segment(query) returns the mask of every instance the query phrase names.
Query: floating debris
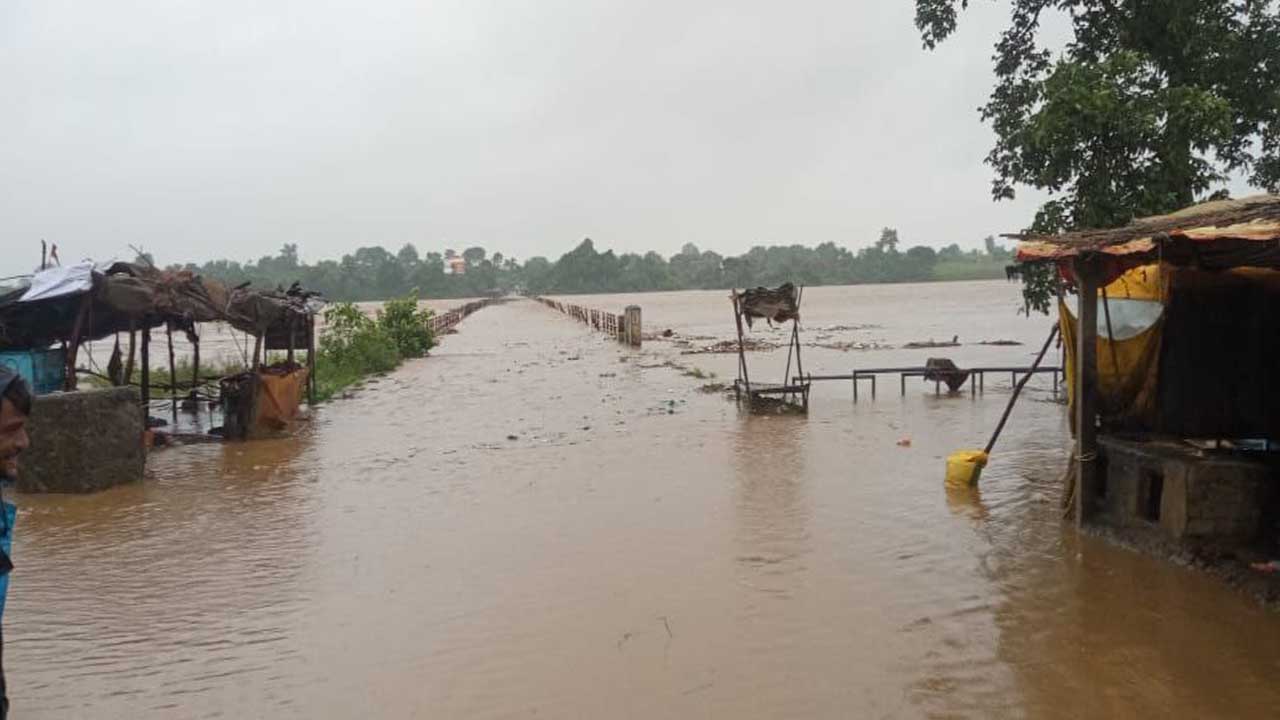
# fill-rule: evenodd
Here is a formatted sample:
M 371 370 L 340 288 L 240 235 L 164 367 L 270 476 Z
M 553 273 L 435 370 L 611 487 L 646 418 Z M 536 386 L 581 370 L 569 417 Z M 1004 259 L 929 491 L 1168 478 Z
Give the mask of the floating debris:
M 698 348 L 683 350 L 681 354 L 730 354 L 738 352 L 739 346 L 737 340 L 724 340 Z M 769 351 L 779 348 L 778 344 L 769 341 L 749 338 L 745 338 L 743 342 L 743 350 L 750 352 L 757 351 Z
M 918 341 L 906 343 L 903 347 L 910 349 L 937 348 L 942 347 L 959 347 L 958 334 L 949 341 L 935 341 L 931 339 L 927 341 Z
M 807 345 L 811 347 L 836 350 L 846 352 L 855 350 L 860 351 L 885 350 L 894 349 L 894 346 L 873 341 L 860 342 L 854 341 L 847 341 L 845 342 L 819 343 L 808 343 Z
M 814 330 L 824 332 L 858 331 L 872 329 L 883 329 L 883 325 L 873 324 L 859 324 L 857 325 L 836 325 L 820 327 Z

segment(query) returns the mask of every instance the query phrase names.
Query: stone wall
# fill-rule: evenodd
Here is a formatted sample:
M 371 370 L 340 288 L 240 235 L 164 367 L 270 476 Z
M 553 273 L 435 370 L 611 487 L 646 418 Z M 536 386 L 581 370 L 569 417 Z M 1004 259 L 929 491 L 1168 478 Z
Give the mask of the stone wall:
M 57 493 L 87 493 L 143 479 L 146 453 L 142 443 L 144 430 L 138 390 L 133 387 L 38 395 L 29 424 L 31 447 L 21 456 L 18 489 L 24 492 Z

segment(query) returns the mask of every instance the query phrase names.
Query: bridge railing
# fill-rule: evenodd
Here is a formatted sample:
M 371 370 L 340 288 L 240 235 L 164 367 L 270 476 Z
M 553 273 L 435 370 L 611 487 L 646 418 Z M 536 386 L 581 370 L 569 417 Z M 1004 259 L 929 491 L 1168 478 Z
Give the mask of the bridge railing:
M 592 328 L 629 345 L 640 346 L 642 332 L 641 309 L 637 306 L 627 306 L 623 313 L 619 314 L 539 296 L 533 299 L 538 302 Z

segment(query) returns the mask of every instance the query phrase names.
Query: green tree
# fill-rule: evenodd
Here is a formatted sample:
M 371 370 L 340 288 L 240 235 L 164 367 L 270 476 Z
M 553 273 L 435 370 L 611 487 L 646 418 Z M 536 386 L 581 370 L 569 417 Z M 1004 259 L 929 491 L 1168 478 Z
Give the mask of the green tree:
M 1013 197 L 1018 184 L 1047 190 L 1054 196 L 1039 211 L 1034 227 L 1041 230 L 1118 225 L 1140 215 L 1168 212 L 1190 204 L 1233 172 L 1248 172 L 1251 184 L 1275 191 L 1280 185 L 1280 14 L 1276 0 L 1225 2 L 1218 0 L 1014 0 L 1011 22 L 996 46 L 995 69 L 998 83 L 980 114 L 993 125 L 998 140 L 986 159 L 994 169 L 993 195 L 998 199 Z M 916 0 L 916 22 L 927 48 L 933 48 L 955 30 L 958 12 L 969 0 Z M 1058 57 L 1040 43 L 1041 16 L 1056 9 L 1068 13 L 1074 37 Z
M 487 254 L 485 248 L 476 246 L 470 247 L 463 251 L 462 256 L 469 266 L 477 265 L 485 260 Z
M 986 159 L 996 172 L 991 191 L 996 199 L 1014 198 L 1017 185 L 1047 190 L 1052 197 L 1038 211 L 1031 228 L 1041 232 L 1121 225 L 1136 216 L 1165 213 L 1190 204 L 1233 174 L 1245 173 L 1252 184 L 1274 191 L 1280 186 L 1280 13 L 1275 0 L 1232 2 L 1211 0 L 1014 0 L 1010 24 L 995 46 L 996 86 L 980 114 L 995 129 L 996 143 Z M 926 48 L 933 48 L 955 30 L 958 12 L 969 0 L 916 0 L 916 21 Z M 1074 36 L 1058 56 L 1040 43 L 1041 16 L 1055 10 L 1068 14 Z M 1047 273 L 1033 274 L 1031 302 L 1039 309 L 1047 309 Z
M 890 253 L 896 252 L 897 245 L 899 244 L 899 236 L 896 229 L 886 227 L 882 229 L 880 237 L 876 244 L 876 248 L 884 251 Z
M 411 243 L 406 243 L 399 251 L 396 256 L 398 263 L 407 271 L 411 271 L 420 261 L 420 257 L 417 248 Z

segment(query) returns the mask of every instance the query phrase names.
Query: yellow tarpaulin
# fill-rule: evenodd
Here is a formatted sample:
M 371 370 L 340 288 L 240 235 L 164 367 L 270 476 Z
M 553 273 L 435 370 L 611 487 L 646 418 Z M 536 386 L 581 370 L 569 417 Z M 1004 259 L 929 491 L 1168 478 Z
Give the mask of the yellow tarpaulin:
M 1108 340 L 1104 308 L 1099 301 L 1097 354 L 1099 414 L 1114 427 L 1148 428 L 1154 425 L 1159 359 L 1164 321 L 1163 314 L 1148 327 L 1123 339 Z M 1130 270 L 1105 288 L 1108 301 L 1119 300 L 1160 302 L 1165 296 L 1163 290 L 1165 279 L 1158 265 L 1149 265 Z M 1074 410 L 1075 392 L 1076 319 L 1064 302 L 1059 302 L 1060 329 L 1066 352 L 1066 376 L 1070 406 Z M 1075 419 L 1072 411 L 1071 417 L 1073 433 Z

